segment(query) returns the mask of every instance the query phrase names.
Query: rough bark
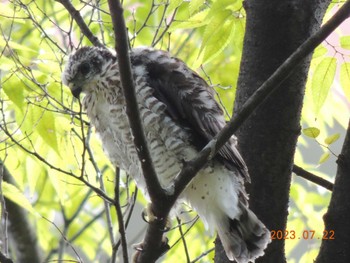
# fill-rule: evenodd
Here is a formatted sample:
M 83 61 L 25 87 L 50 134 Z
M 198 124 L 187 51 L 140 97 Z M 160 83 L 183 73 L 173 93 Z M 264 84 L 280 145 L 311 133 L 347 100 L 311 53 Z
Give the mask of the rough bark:
M 41 252 L 37 241 L 36 232 L 28 218 L 28 213 L 21 207 L 9 200 L 5 198 L 5 203 L 6 211 L 8 215 L 8 220 L 9 226 L 8 231 L 11 243 L 11 247 L 12 253 L 15 257 L 15 262 L 20 263 L 37 262 L 41 262 L 43 261 Z M 0 159 L 0 177 L 2 177 L 5 182 L 16 185 L 15 181 Z
M 284 85 L 271 95 L 263 104 L 240 128 L 238 134 L 240 150 L 248 166 L 252 182 L 247 188 L 250 195 L 250 207 L 270 230 L 283 230 L 286 226 L 290 183 L 295 147 L 300 131 L 300 117 L 306 80 L 311 57 L 307 56 L 304 60 L 281 85 Z M 246 0 L 244 4 L 247 15 L 246 31 L 235 105 L 235 112 L 238 112 L 244 103 L 269 76 L 277 69 L 290 54 L 319 28 L 325 11 L 330 1 L 310 1 L 296 0 L 292 1 L 268 0 L 262 1 Z M 284 251 L 284 240 L 276 240 L 269 245 L 264 257 L 257 260 L 257 262 L 286 262 Z M 216 262 L 229 262 L 220 251 L 220 246 L 217 246 L 216 257 Z
M 350 193 L 349 189 L 350 183 L 350 123 L 349 121 L 346 137 L 340 154 L 337 161 L 338 167 L 332 195 L 328 210 L 324 217 L 325 227 L 324 238 L 322 242 L 319 254 L 315 262 L 318 263 L 327 263 L 350 262 L 350 243 L 349 239 L 350 235 L 350 226 L 349 222 L 350 216 Z

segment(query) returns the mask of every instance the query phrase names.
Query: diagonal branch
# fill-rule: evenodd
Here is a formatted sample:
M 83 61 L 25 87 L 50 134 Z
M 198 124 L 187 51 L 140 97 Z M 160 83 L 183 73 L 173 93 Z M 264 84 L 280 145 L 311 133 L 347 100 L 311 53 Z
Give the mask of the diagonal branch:
M 302 168 L 294 164 L 292 170 L 296 175 L 301 177 L 318 185 L 321 186 L 330 191 L 333 191 L 333 183 L 329 182 L 329 181 L 318 176 L 314 174 L 309 172 Z
M 80 28 L 84 36 L 85 35 L 87 37 L 94 46 L 103 47 L 105 46 L 99 41 L 99 40 L 91 31 L 88 27 L 86 23 L 84 21 L 79 11 L 75 9 L 75 8 L 69 0 L 54 0 L 62 4 L 69 13 L 71 16 L 73 18 Z

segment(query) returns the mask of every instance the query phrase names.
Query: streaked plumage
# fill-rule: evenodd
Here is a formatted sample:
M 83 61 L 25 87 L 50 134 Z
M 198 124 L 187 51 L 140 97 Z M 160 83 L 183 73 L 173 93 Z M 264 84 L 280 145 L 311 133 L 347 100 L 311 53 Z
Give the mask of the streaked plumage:
M 161 185 L 167 187 L 180 171 L 184 161 L 189 161 L 220 131 L 225 124 L 222 110 L 214 98 L 214 93 L 205 81 L 178 59 L 171 57 L 167 52 L 146 48 L 134 48 L 130 54 L 140 112 L 148 145 Z M 233 137 L 219 152 L 215 159 L 199 172 L 181 195 L 181 199 L 190 204 L 197 212 L 207 227 L 218 232 L 228 257 L 242 263 L 251 261 L 262 254 L 270 239 L 269 232 L 248 207 L 247 197 L 243 184 L 249 177 L 245 163 L 236 148 L 236 139 Z M 85 93 L 83 104 L 88 116 L 101 138 L 104 149 L 112 163 L 133 176 L 139 188 L 147 195 L 144 181 L 125 110 L 125 100 L 122 93 L 117 59 L 110 51 L 100 48 L 83 47 L 71 55 L 63 75 L 63 82 L 70 87 L 73 95 L 77 97 L 81 92 Z

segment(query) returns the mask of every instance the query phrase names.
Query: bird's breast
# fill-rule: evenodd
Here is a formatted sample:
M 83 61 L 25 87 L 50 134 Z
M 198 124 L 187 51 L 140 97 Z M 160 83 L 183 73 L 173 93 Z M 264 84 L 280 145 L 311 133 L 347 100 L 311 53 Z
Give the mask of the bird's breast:
M 139 111 L 152 160 L 160 182 L 164 187 L 168 186 L 181 169 L 184 161 L 192 159 L 196 155 L 196 150 L 189 144 L 189 135 L 166 114 L 164 104 L 159 101 L 145 90 L 144 92 L 138 92 L 139 100 Z M 108 102 L 109 100 L 102 97 L 93 96 L 90 98 L 87 96 L 90 101 L 89 105 L 94 105 L 86 109 L 89 117 L 92 123 L 95 127 L 102 141 L 104 149 L 113 164 L 121 168 L 134 177 L 137 183 L 140 188 L 145 188 L 141 166 L 133 140 L 128 119 L 126 113 L 126 107 L 122 104 L 112 104 Z

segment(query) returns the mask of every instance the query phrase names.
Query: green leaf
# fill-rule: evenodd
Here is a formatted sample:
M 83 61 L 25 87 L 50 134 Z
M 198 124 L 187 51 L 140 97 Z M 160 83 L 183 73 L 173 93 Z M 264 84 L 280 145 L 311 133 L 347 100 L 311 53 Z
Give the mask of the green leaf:
M 322 154 L 318 162 L 318 164 L 321 164 L 325 162 L 329 159 L 330 155 L 330 153 L 328 152 L 326 152 Z
M 203 54 L 203 59 L 202 63 L 208 62 L 209 60 L 213 58 L 225 48 L 231 39 L 236 28 L 235 18 L 231 10 L 225 10 L 211 19 L 210 23 L 206 27 L 203 37 L 203 41 L 201 46 L 199 55 Z
M 28 45 L 24 45 L 17 43 L 13 41 L 6 41 L 2 38 L 0 38 L 0 47 L 5 47 L 7 45 L 11 47 L 11 49 L 14 49 L 24 51 L 30 52 L 37 53 L 38 51 L 29 47 Z
M 41 136 L 47 144 L 59 154 L 57 142 L 57 138 L 55 130 L 56 130 L 55 125 L 55 117 L 53 113 L 48 111 L 45 111 L 39 123 L 38 127 L 38 131 Z
M 190 15 L 194 14 L 204 3 L 204 0 L 191 0 L 189 4 L 189 7 Z
M 237 0 L 217 0 L 212 4 L 210 8 L 210 12 L 208 15 L 208 17 L 209 19 L 217 15 L 218 13 L 229 10 L 233 11 L 237 11 L 242 5 L 242 2 Z
M 313 55 L 313 59 L 316 58 L 326 55 L 328 51 L 327 48 L 326 49 L 323 45 L 319 45 L 314 51 Z
M 206 18 L 209 11 L 208 9 L 207 9 L 200 12 L 199 12 L 185 21 L 183 22 L 178 23 L 176 22 L 172 23 L 171 27 L 169 28 L 169 32 L 171 32 L 178 29 L 190 29 L 204 26 L 205 25 L 209 22 Z
M 18 78 L 14 76 L 10 78 L 3 84 L 3 89 L 6 94 L 11 101 L 19 108 L 17 109 L 23 110 L 24 106 L 24 98 L 26 94 L 22 84 L 19 78 Z
M 25 209 L 30 212 L 33 213 L 35 212 L 31 204 L 28 200 L 19 189 L 15 186 L 6 182 L 2 182 L 2 191 L 4 196 L 8 199 Z
M 313 75 L 311 87 L 312 91 L 312 96 L 314 104 L 314 110 L 316 115 L 318 114 L 324 103 L 329 93 L 329 91 L 334 79 L 336 70 L 336 59 L 327 57 L 323 59 L 317 66 Z
M 350 50 L 350 36 L 344 36 L 340 37 L 340 44 L 342 48 Z
M 327 145 L 329 145 L 335 142 L 339 139 L 340 135 L 341 134 L 338 133 L 331 135 L 327 137 L 324 141 Z
M 340 83 L 343 90 L 345 94 L 345 95 L 350 102 L 350 63 L 348 62 L 345 63 L 341 64 L 340 73 Z
M 329 196 L 325 195 L 322 195 L 318 193 L 312 192 L 308 192 L 303 201 L 304 202 L 309 204 L 313 204 L 315 206 L 325 207 L 328 205 L 329 201 Z
M 29 108 L 28 114 L 27 125 L 23 128 L 26 128 L 28 134 L 34 128 L 47 145 L 51 147 L 58 154 L 59 154 L 56 131 L 55 122 L 55 117 L 53 112 L 46 110 L 34 105 L 29 105 L 28 110 Z
M 14 61 L 8 58 L 3 55 L 1 58 L 0 69 L 6 71 L 8 71 L 16 65 Z M 6 79 L 6 75 L 5 77 L 3 73 L 2 78 L 5 79 Z
M 318 128 L 314 127 L 308 127 L 310 128 L 306 128 L 302 130 L 302 133 L 307 136 L 313 138 L 317 138 L 319 136 L 320 132 L 320 130 Z
M 168 8 L 166 12 L 168 13 L 166 14 L 168 14 L 172 12 L 177 8 L 183 3 L 183 0 L 172 0 L 172 2 L 171 0 Z

